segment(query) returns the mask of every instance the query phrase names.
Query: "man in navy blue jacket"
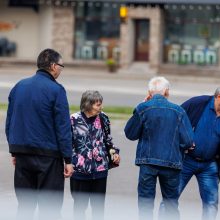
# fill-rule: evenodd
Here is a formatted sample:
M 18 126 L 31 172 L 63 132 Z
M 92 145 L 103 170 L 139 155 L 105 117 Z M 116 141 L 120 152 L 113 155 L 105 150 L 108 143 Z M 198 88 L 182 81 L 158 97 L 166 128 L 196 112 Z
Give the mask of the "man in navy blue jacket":
M 203 205 L 203 211 L 202 220 L 214 220 L 216 217 L 218 209 L 218 166 L 216 161 L 216 157 L 220 149 L 220 88 L 217 88 L 215 92 L 214 96 L 202 96 L 194 97 L 188 100 L 181 105 L 185 110 L 191 122 L 194 132 L 194 136 L 195 148 L 193 152 L 189 150 L 184 159 L 183 168 L 181 172 L 181 178 L 179 190 L 180 195 L 193 175 L 195 175 L 199 185 L 199 190 Z
M 182 152 L 192 147 L 193 145 L 193 131 L 188 118 L 184 110 L 179 106 L 168 101 L 167 99 L 169 95 L 169 82 L 163 77 L 153 77 L 149 83 L 149 94 L 148 101 L 140 103 L 135 109 L 133 115 L 126 124 L 125 131 L 126 137 L 131 140 L 138 140 L 135 163 L 140 167 L 138 187 L 138 203 L 140 219 L 153 219 L 153 212 L 157 178 L 159 179 L 163 200 L 164 208 L 160 213 L 160 217 L 171 220 L 171 219 L 178 220 L 179 218 L 178 205 L 178 191 L 180 176 L 180 171 L 182 168 Z
M 64 67 L 61 55 L 57 52 L 51 49 L 45 49 L 39 55 L 37 61 L 38 70 L 34 76 L 19 81 L 10 92 L 6 123 L 6 135 L 9 146 L 9 150 L 12 155 L 12 160 L 15 167 L 14 183 L 18 204 L 18 219 L 32 219 L 34 211 L 38 204 L 40 218 L 56 219 L 60 217 L 60 212 L 63 200 L 64 184 L 64 177 L 70 177 L 74 171 L 71 163 L 72 149 L 71 128 L 69 116 L 69 108 L 65 90 L 62 85 L 58 84 L 56 80 Z

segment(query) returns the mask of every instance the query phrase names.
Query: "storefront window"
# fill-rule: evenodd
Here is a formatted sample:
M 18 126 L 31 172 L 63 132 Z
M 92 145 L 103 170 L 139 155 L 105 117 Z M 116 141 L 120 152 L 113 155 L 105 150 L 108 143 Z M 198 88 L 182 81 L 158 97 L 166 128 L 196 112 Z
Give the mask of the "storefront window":
M 112 57 L 118 60 L 120 51 L 119 45 L 120 29 L 119 4 L 109 3 L 87 2 L 82 2 L 75 7 L 76 22 L 75 25 L 75 58 L 80 59 L 95 59 L 104 60 L 108 58 Z
M 189 64 L 206 65 L 214 65 L 218 64 L 219 60 L 220 34 L 220 11 L 217 7 L 211 6 L 195 6 L 191 5 L 183 6 L 177 6 L 171 5 L 165 9 L 165 24 L 164 47 L 164 62 L 167 63 L 183 64 L 185 65 Z

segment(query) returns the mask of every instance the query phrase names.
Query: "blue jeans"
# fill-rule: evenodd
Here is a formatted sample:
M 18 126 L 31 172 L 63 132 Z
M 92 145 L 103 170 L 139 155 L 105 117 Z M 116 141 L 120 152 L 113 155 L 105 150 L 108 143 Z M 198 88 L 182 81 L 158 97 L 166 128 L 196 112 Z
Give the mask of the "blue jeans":
M 187 155 L 186 155 L 184 160 L 182 172 L 181 170 L 181 176 L 179 190 L 179 192 L 180 196 L 182 192 L 189 181 L 193 175 L 195 175 L 199 186 L 200 196 L 202 200 L 203 206 L 203 210 L 202 219 L 205 220 L 212 220 L 216 219 L 218 208 L 218 167 L 216 162 L 214 161 L 205 162 L 197 161 L 193 158 Z
M 159 215 L 161 219 L 172 219 L 179 220 L 178 201 L 178 190 L 180 175 L 180 170 L 173 169 L 159 166 L 149 165 L 141 165 L 139 174 L 138 193 L 138 201 L 139 215 L 139 219 L 152 220 L 153 218 L 154 201 L 156 192 L 156 188 L 157 176 L 159 179 L 160 186 L 163 199 L 163 212 Z

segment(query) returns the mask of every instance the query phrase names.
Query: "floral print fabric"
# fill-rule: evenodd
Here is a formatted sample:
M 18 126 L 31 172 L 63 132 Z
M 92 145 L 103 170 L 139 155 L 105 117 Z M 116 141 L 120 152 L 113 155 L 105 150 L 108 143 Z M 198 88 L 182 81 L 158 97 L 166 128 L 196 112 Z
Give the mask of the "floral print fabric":
M 75 171 L 86 174 L 108 170 L 108 162 L 107 151 L 104 143 L 102 138 L 107 138 L 108 142 L 109 140 L 114 147 L 110 133 L 108 137 L 104 137 L 104 133 L 102 127 L 99 114 L 92 124 L 87 124 L 80 111 L 79 113 L 72 114 L 71 117 L 73 148 L 72 162 L 75 167 Z M 102 114 L 102 119 L 104 124 L 110 126 L 109 118 L 104 113 L 100 113 Z

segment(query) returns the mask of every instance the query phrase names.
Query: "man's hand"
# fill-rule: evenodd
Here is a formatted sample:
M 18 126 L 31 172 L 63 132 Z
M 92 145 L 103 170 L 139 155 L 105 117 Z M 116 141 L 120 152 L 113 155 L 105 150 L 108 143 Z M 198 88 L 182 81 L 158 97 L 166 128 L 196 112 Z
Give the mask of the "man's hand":
M 71 177 L 74 171 L 73 166 L 72 164 L 65 164 L 64 167 L 64 177 L 66 178 Z
M 149 93 L 148 93 L 145 98 L 144 101 L 144 102 L 149 101 L 152 97 L 153 96 Z
M 12 163 L 15 167 L 16 163 L 16 157 L 12 157 Z

